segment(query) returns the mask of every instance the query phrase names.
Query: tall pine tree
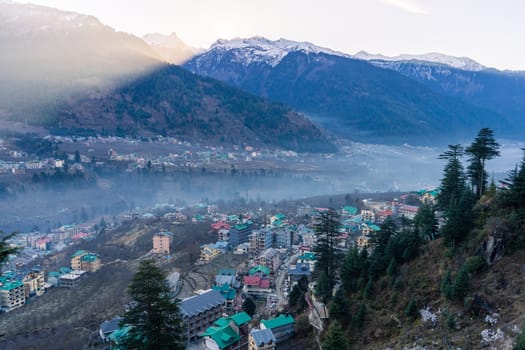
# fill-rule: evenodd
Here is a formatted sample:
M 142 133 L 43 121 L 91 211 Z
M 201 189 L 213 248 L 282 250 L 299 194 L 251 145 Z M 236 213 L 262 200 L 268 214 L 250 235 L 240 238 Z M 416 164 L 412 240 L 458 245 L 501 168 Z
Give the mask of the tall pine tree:
M 449 145 L 448 150 L 437 157 L 440 159 L 447 160 L 444 170 L 443 177 L 440 184 L 440 192 L 438 195 L 438 204 L 440 208 L 446 211 L 454 200 L 459 200 L 464 194 L 466 190 L 466 180 L 463 166 L 460 160 L 464 153 L 463 147 L 458 144 L 454 145 Z
M 341 251 L 337 247 L 337 237 L 339 234 L 339 218 L 335 210 L 329 208 L 329 210 L 321 213 L 317 216 L 314 227 L 317 240 L 313 250 L 316 254 L 317 259 L 316 262 L 315 270 L 318 276 L 324 275 L 322 281 L 323 285 L 319 287 L 323 295 L 329 298 L 332 290 L 342 255 Z
M 127 326 L 131 328 L 123 340 L 123 346 L 127 349 L 159 350 L 168 349 L 186 349 L 186 337 L 185 326 L 180 313 L 178 301 L 173 301 L 170 296 L 170 289 L 165 278 L 164 272 L 157 266 L 153 260 L 143 260 L 129 287 L 128 291 L 132 299 L 131 307 L 125 313 L 121 322 L 121 326 Z
M 488 175 L 485 170 L 485 165 L 486 161 L 494 158 L 500 155 L 499 149 L 500 145 L 495 141 L 493 130 L 486 128 L 482 128 L 470 146 L 466 148 L 465 152 L 469 157 L 468 175 L 470 179 L 476 198 L 480 198 L 485 191 L 487 184 L 487 179 Z

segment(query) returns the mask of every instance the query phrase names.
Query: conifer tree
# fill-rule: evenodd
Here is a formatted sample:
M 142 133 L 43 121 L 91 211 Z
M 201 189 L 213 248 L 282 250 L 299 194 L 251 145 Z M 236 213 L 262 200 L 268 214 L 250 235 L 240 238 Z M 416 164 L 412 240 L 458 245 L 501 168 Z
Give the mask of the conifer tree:
M 7 240 L 11 238 L 16 234 L 14 233 L 11 234 L 5 237 L 0 240 L 0 265 L 4 263 L 8 259 L 9 255 L 16 253 L 19 249 L 11 247 L 7 242 Z M 0 236 L 4 234 L 0 231 Z
M 353 326 L 360 330 L 364 325 L 366 316 L 367 309 L 365 304 L 361 303 L 357 313 L 356 313 L 352 319 Z
M 454 145 L 449 145 L 447 150 L 437 158 L 447 160 L 440 185 L 440 192 L 438 195 L 438 203 L 440 208 L 446 211 L 449 207 L 454 199 L 457 200 L 464 195 L 466 188 L 464 169 L 460 160 L 464 153 L 463 147 L 458 144 Z
M 441 284 L 441 291 L 444 296 L 448 299 L 452 299 L 454 294 L 450 270 L 447 270 Z
M 418 313 L 417 306 L 414 296 L 413 298 L 413 295 L 404 311 L 405 316 L 413 320 L 417 317 Z
M 499 149 L 500 145 L 494 140 L 494 132 L 488 128 L 482 128 L 470 146 L 466 148 L 465 153 L 469 155 L 469 160 L 468 173 L 473 189 L 475 190 L 476 198 L 480 198 L 485 191 L 487 183 L 487 174 L 485 170 L 485 165 L 486 161 L 494 158 L 500 155 Z
M 330 325 L 322 345 L 323 350 L 348 350 L 348 342 L 340 323 L 337 321 L 333 321 Z
M 178 301 L 173 301 L 170 296 L 170 289 L 165 278 L 165 273 L 157 266 L 153 260 L 142 260 L 140 265 L 128 289 L 130 295 L 132 299 L 131 307 L 126 311 L 120 324 L 131 328 L 123 340 L 123 346 L 127 349 L 159 350 L 168 349 L 186 349 L 186 337 L 185 326 L 180 313 Z
M 462 299 L 467 293 L 469 289 L 470 281 L 470 275 L 468 269 L 464 266 L 462 266 L 454 280 L 453 287 L 453 293 L 454 297 L 458 299 Z
M 340 321 L 348 318 L 349 309 L 349 305 L 343 289 L 339 288 L 336 292 L 331 302 L 329 310 L 330 312 L 330 317 L 333 317 Z
M 434 239 L 436 234 L 438 230 L 438 223 L 434 213 L 433 207 L 429 204 L 423 204 L 418 210 L 414 218 L 414 229 L 421 235 L 428 238 L 430 240 Z
M 336 239 L 339 234 L 339 218 L 335 210 L 331 209 L 327 211 L 320 213 L 316 219 L 314 230 L 317 237 L 316 244 L 313 249 L 317 256 L 315 270 L 319 277 L 321 277 L 321 272 L 325 274 L 325 281 L 322 282 L 327 285 L 322 285 L 322 293 L 328 298 L 330 297 L 340 262 L 342 255 L 341 251 L 337 247 L 337 241 Z M 326 293 L 329 289 L 330 293 Z

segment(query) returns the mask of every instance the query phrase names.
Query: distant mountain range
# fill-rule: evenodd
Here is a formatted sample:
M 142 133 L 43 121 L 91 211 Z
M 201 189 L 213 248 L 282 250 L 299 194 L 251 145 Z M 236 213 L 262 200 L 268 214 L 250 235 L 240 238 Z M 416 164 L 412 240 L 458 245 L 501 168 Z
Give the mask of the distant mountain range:
M 457 142 L 474 135 L 479 127 L 492 127 L 498 136 L 524 137 L 525 72 L 503 72 L 488 68 L 468 58 L 440 54 L 385 56 L 361 52 L 351 55 L 308 43 L 281 39 L 272 41 L 261 37 L 218 41 L 205 51 L 195 49 L 181 41 L 176 35 L 149 34 L 141 38 L 114 30 L 93 17 L 35 5 L 0 2 L 0 118 L 27 122 L 70 132 L 96 132 L 125 135 L 173 135 L 201 142 L 252 144 L 283 147 L 301 151 L 308 150 L 325 151 L 334 149 L 323 132 L 309 120 L 339 136 L 363 142 L 386 143 L 434 143 Z M 194 75 L 167 63 L 180 63 Z M 294 112 L 290 108 L 305 114 L 310 120 Z
M 208 144 L 244 144 L 284 148 L 297 151 L 332 152 L 337 150 L 321 131 L 309 120 L 281 104 L 270 102 L 214 80 L 198 77 L 178 67 L 168 65 L 165 61 L 173 60 L 172 52 L 165 52 L 159 48 L 181 49 L 180 57 L 187 57 L 189 49 L 175 36 L 149 35 L 145 37 L 153 46 L 132 35 L 116 31 L 102 24 L 94 17 L 29 4 L 0 3 L 0 117 L 42 125 L 62 133 L 97 133 L 126 136 L 144 136 L 167 135 Z
M 499 110 L 491 109 L 486 105 L 477 104 L 457 94 L 446 93 L 428 84 L 393 68 L 396 64 L 415 65 L 420 63 L 419 59 L 432 59 L 438 62 L 432 64 L 441 67 L 448 67 L 441 62 L 452 62 L 475 71 L 464 71 L 473 75 L 481 66 L 470 60 L 434 54 L 404 61 L 395 59 L 379 61 L 376 56 L 371 62 L 310 44 L 294 42 L 282 39 L 274 41 L 258 37 L 247 39 L 237 39 L 229 41 L 218 41 L 207 51 L 197 55 L 183 66 L 197 74 L 218 79 L 260 96 L 284 103 L 299 111 L 303 112 L 329 130 L 339 135 L 364 142 L 416 142 L 420 143 L 446 142 L 472 136 L 478 128 L 486 126 L 494 128 L 498 132 L 514 136 L 514 120 Z
M 147 34 L 141 38 L 152 47 L 162 59 L 169 63 L 176 64 L 182 64 L 189 60 L 196 54 L 202 50 L 197 49 L 188 45 L 184 42 L 174 33 L 167 35 L 157 33 Z

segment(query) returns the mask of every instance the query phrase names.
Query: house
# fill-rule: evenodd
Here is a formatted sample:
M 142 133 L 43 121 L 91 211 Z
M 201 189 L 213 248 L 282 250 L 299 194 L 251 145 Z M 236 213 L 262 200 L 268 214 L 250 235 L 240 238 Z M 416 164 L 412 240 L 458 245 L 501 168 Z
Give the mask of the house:
M 344 206 L 341 211 L 341 214 L 345 216 L 353 216 L 357 215 L 358 211 L 358 208 L 351 206 Z
M 25 297 L 27 298 L 34 295 L 39 296 L 45 293 L 45 288 L 44 271 L 33 270 L 26 275 L 22 281 L 24 285 L 25 291 Z
M 228 245 L 226 242 L 218 242 L 214 244 L 206 244 L 201 246 L 200 256 L 200 260 L 203 262 L 208 262 L 214 259 L 225 251 Z
M 310 271 L 313 272 L 317 258 L 315 254 L 311 252 L 305 252 L 297 258 L 297 262 L 301 264 L 308 264 L 309 266 Z
M 283 227 L 275 231 L 275 243 L 278 248 L 283 248 L 290 249 L 295 242 L 296 238 L 296 236 L 295 231 L 291 228 L 293 227 L 286 226 L 288 227 Z
M 270 275 L 270 269 L 267 267 L 263 265 L 256 265 L 249 270 L 249 275 L 251 276 L 256 275 L 262 277 L 266 277 Z
M 187 338 L 190 342 L 197 339 L 197 336 L 209 327 L 221 316 L 224 311 L 226 303 L 226 300 L 219 291 L 210 289 L 194 296 L 183 299 L 180 303 L 180 310 L 187 328 Z
M 26 300 L 24 288 L 24 284 L 20 281 L 16 280 L 10 280 L 3 276 L 0 279 L 0 310 L 8 312 L 24 305 Z
M 35 241 L 35 245 L 36 249 L 44 251 L 49 250 L 51 249 L 52 239 L 52 238 L 47 236 L 38 239 Z
M 287 314 L 282 314 L 277 317 L 272 319 L 266 320 L 261 320 L 260 324 L 262 329 L 267 329 L 271 330 L 276 340 L 276 345 L 290 338 L 294 335 L 295 327 L 295 320 L 291 315 Z
M 361 220 L 364 221 L 371 222 L 375 222 L 375 215 L 374 211 L 370 210 L 362 210 L 361 213 Z
M 82 268 L 81 261 L 81 257 L 87 254 L 88 254 L 88 252 L 84 250 L 77 250 L 71 257 L 71 269 L 76 270 L 81 270 Z
M 171 242 L 172 238 L 172 234 L 173 233 L 165 231 L 167 232 L 162 232 L 158 233 L 153 236 L 153 253 L 158 254 L 164 254 L 168 255 L 170 254 Z
M 74 270 L 69 273 L 64 274 L 60 275 L 58 283 L 59 288 L 60 287 L 69 288 L 76 287 L 80 282 L 83 278 L 86 273 L 86 271 L 78 270 Z
M 98 271 L 101 267 L 101 261 L 100 257 L 96 254 L 90 253 L 83 255 L 80 260 L 81 260 L 81 270 L 83 270 L 89 272 L 94 272 Z
M 304 275 L 305 277 L 309 278 L 311 274 L 310 265 L 309 263 L 298 263 L 295 265 L 291 265 L 289 268 L 288 273 L 288 277 L 290 285 L 291 286 L 295 285 Z
M 230 225 L 227 223 L 223 221 L 219 221 L 219 222 L 212 223 L 211 226 L 212 230 L 216 231 L 223 230 L 230 230 Z
M 250 333 L 249 340 L 249 350 L 275 350 L 276 343 L 276 339 L 271 330 L 269 329 L 252 329 Z
M 376 218 L 376 219 L 378 223 L 382 223 L 388 218 L 393 216 L 394 214 L 395 213 L 391 210 L 387 209 L 386 210 L 382 210 L 377 213 Z
M 102 340 L 105 342 L 109 341 L 112 333 L 119 329 L 119 324 L 122 319 L 120 316 L 118 316 L 114 318 L 113 319 L 102 322 L 102 323 L 99 328 L 99 334 Z
M 398 215 L 409 219 L 414 219 L 415 215 L 416 215 L 419 208 L 418 206 L 408 205 L 405 204 L 400 206 L 398 211 Z
M 270 218 L 270 224 L 273 226 L 281 226 L 285 223 L 287 219 L 286 215 L 282 214 L 283 213 L 278 213 Z
M 227 268 L 223 268 L 225 269 L 220 269 L 215 277 L 215 284 L 221 286 L 221 285 L 225 285 L 232 286 L 237 288 L 239 284 L 236 278 L 236 273 L 235 269 Z
M 358 248 L 363 249 L 368 247 L 369 243 L 370 237 L 366 236 L 360 236 L 356 238 L 356 243 L 358 247 Z
M 237 294 L 236 290 L 225 283 L 224 285 L 220 285 L 212 286 L 212 289 L 219 292 L 226 300 L 226 305 L 225 303 L 226 311 L 232 311 L 234 308 L 235 301 Z
M 206 349 L 217 350 L 248 350 L 249 330 L 249 322 L 251 318 L 248 314 L 243 312 L 227 317 L 222 317 L 216 320 L 201 336 L 205 338 Z
M 243 291 L 248 294 L 259 296 L 269 295 L 272 291 L 270 281 L 267 277 L 262 277 L 258 275 L 253 275 L 251 276 L 243 276 L 243 285 L 244 283 Z
M 262 266 L 266 266 L 270 271 L 271 273 L 275 273 L 281 265 L 281 261 L 280 254 L 278 250 L 274 248 L 270 248 L 266 250 L 255 260 L 255 263 Z

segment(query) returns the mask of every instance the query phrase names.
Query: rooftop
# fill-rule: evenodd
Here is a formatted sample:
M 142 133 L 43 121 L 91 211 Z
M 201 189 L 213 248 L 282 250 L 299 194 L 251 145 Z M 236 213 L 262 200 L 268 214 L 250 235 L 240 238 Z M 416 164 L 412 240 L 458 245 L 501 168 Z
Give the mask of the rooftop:
M 261 320 L 261 323 L 268 329 L 273 329 L 284 326 L 296 323 L 294 319 L 291 315 L 287 314 L 286 315 L 282 314 L 277 317 L 272 319 L 266 320 Z
M 254 340 L 256 345 L 259 346 L 266 344 L 272 343 L 276 343 L 276 339 L 274 335 L 270 329 L 252 329 L 250 333 L 250 334 Z
M 84 250 L 79 250 L 75 252 L 71 257 L 72 258 L 78 257 L 83 255 L 88 254 L 88 252 Z
M 263 274 L 268 275 L 270 274 L 270 269 L 267 267 L 263 265 L 257 265 L 255 266 L 249 270 L 249 275 L 253 275 L 260 272 Z
M 181 313 L 185 316 L 190 317 L 206 311 L 219 305 L 223 305 L 225 303 L 225 299 L 220 292 L 211 289 L 203 293 L 187 298 L 181 301 L 180 306 Z

